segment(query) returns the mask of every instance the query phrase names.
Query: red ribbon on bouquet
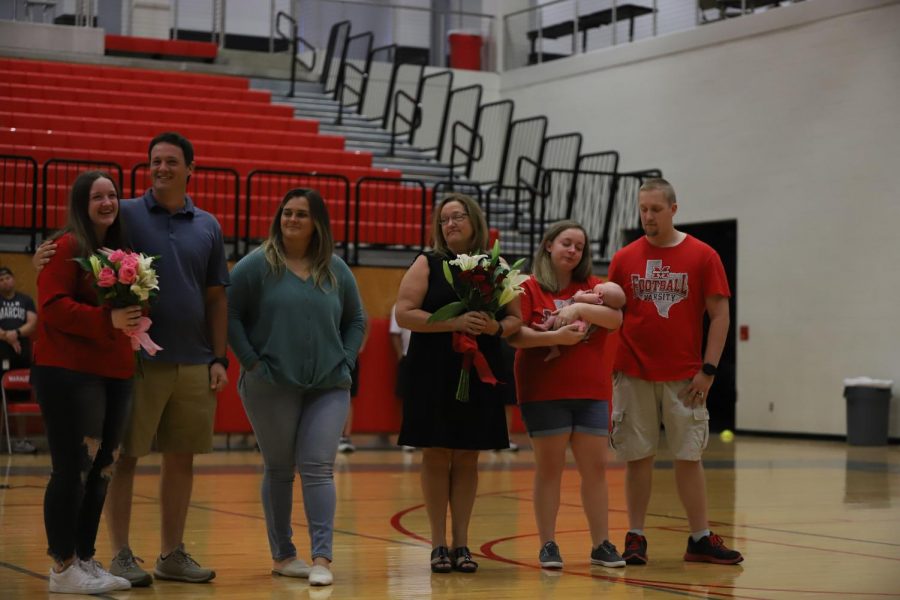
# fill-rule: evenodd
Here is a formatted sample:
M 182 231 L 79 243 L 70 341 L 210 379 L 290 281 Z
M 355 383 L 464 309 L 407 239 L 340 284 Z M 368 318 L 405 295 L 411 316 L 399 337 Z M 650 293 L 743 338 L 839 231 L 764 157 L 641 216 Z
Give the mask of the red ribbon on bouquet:
M 464 398 L 460 398 L 460 389 L 457 393 L 457 399 L 461 401 L 468 401 L 468 380 L 467 375 L 470 368 L 474 365 L 479 378 L 484 383 L 491 385 L 495 385 L 499 382 L 494 375 L 485 357 L 478 347 L 476 339 L 471 335 L 458 332 L 453 332 L 452 345 L 454 351 L 463 354 L 462 375 L 466 377 L 466 388 L 464 391 Z
M 136 330 L 126 332 L 131 341 L 132 349 L 136 351 L 142 347 L 150 356 L 154 356 L 156 352 L 163 349 L 152 340 L 147 332 L 153 322 L 148 317 L 142 316 L 138 321 L 138 326 Z

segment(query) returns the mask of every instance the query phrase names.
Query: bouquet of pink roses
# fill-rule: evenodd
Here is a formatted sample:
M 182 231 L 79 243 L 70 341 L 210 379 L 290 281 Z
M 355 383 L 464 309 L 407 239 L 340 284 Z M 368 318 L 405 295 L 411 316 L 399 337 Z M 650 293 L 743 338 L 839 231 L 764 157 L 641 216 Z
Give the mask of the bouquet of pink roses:
M 157 258 L 139 253 L 123 250 L 112 250 L 102 247 L 97 253 L 85 258 L 75 259 L 82 268 L 92 274 L 99 301 L 116 308 L 138 305 L 146 307 L 159 290 L 158 279 L 153 264 Z M 147 316 L 140 318 L 137 329 L 125 333 L 131 338 L 132 348 L 136 351 L 141 347 L 152 356 L 162 348 L 153 342 L 147 333 L 152 322 Z
M 473 255 L 459 254 L 456 259 L 443 262 L 443 271 L 445 278 L 455 291 L 459 299 L 440 308 L 429 317 L 428 322 L 449 320 L 467 311 L 482 311 L 494 316 L 504 306 L 524 292 L 521 285 L 528 277 L 519 271 L 525 259 L 521 259 L 510 266 L 500 256 L 499 241 L 495 241 L 490 255 L 484 254 Z M 484 356 L 478 349 L 477 341 L 469 334 L 453 332 L 453 349 L 464 356 L 455 398 L 463 403 L 469 401 L 470 368 L 474 365 L 481 381 L 495 386 L 497 382 Z M 451 265 L 459 269 L 451 269 Z

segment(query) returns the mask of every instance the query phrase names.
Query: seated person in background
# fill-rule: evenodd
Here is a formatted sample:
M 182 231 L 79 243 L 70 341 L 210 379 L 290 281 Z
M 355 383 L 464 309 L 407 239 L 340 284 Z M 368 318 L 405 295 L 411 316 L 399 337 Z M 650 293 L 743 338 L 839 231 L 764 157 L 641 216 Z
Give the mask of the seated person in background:
M 557 302 L 557 310 L 547 315 L 542 323 L 531 325 L 535 329 L 541 331 L 555 331 L 561 326 L 557 317 L 559 309 L 572 304 L 604 305 L 614 309 L 621 309 L 626 304 L 626 298 L 621 286 L 612 282 L 604 282 L 593 287 L 591 291 L 579 291 L 569 300 Z M 549 361 L 561 355 L 558 346 L 551 346 L 544 361 Z M 577 325 L 581 332 L 587 331 L 588 324 L 579 318 L 570 324 Z
M 27 368 L 31 367 L 31 346 L 29 338 L 35 331 L 37 324 L 37 316 L 35 304 L 32 298 L 25 294 L 16 291 L 16 282 L 10 267 L 0 267 L 0 362 L 0 376 L 10 370 Z M 17 453 L 32 453 L 36 451 L 34 444 L 27 439 L 20 439 L 14 442 L 13 451 Z M 22 432 L 21 422 L 17 431 Z

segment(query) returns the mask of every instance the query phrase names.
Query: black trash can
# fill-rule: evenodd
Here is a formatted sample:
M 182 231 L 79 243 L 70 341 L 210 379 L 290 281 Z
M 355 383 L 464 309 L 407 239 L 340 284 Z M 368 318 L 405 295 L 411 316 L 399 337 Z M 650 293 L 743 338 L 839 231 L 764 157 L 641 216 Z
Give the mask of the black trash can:
M 886 445 L 888 440 L 889 413 L 891 394 L 891 388 L 889 382 L 888 385 L 845 385 L 844 393 L 847 403 L 847 440 L 850 445 L 869 446 Z

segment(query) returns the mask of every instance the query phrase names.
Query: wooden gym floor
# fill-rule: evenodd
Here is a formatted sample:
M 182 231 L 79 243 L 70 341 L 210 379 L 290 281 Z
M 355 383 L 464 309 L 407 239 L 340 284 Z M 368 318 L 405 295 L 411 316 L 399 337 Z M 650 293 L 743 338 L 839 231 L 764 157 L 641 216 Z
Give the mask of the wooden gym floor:
M 660 455 L 647 525 L 650 565 L 612 570 L 589 565 L 589 541 L 580 505 L 577 474 L 571 466 L 565 473 L 557 539 L 567 566 L 560 573 L 541 570 L 537 564 L 538 541 L 531 506 L 532 452 L 484 453 L 470 544 L 481 566 L 477 574 L 432 575 L 429 570 L 428 524 L 420 498 L 417 467 L 422 455 L 390 450 L 365 450 L 339 457 L 336 476 L 338 499 L 335 540 L 334 587 L 313 589 L 304 581 L 272 576 L 258 489 L 261 473 L 261 457 L 254 451 L 221 451 L 198 458 L 193 498 L 186 531 L 187 551 L 219 574 L 213 583 L 198 585 L 158 582 L 151 587 L 108 595 L 115 598 L 254 599 L 484 598 L 494 600 L 536 598 L 616 598 L 867 599 L 900 598 L 900 447 L 854 448 L 842 443 L 738 436 L 731 445 L 713 439 L 705 457 L 712 528 L 746 556 L 743 565 L 726 567 L 682 562 L 688 530 L 673 484 L 672 469 L 665 454 Z M 48 455 L 0 457 L 0 599 L 46 597 L 48 562 L 42 519 L 42 498 L 48 471 Z M 131 546 L 151 570 L 158 548 L 158 460 L 153 456 L 143 461 L 136 484 Z M 613 461 L 609 470 L 611 539 L 621 550 L 626 526 L 622 465 Z M 298 483 L 294 516 L 295 540 L 303 558 L 310 558 Z M 111 552 L 101 524 L 97 558 L 108 564 Z M 354 441 L 364 445 L 372 440 L 357 435 Z

